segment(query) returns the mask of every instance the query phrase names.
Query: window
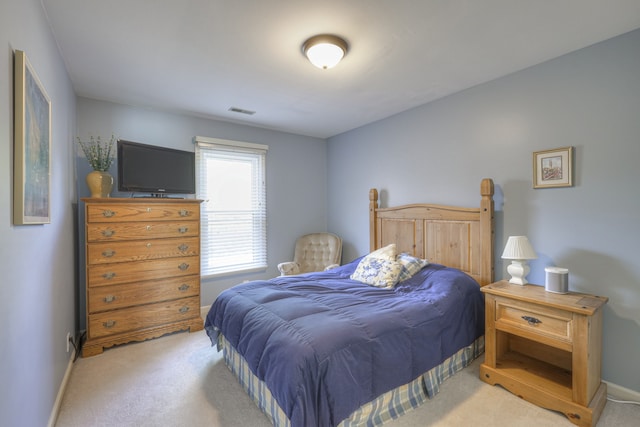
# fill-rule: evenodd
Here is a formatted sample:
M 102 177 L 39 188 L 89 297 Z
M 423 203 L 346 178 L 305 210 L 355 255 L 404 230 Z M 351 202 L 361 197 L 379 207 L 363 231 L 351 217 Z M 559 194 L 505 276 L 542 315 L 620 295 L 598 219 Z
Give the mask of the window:
M 266 200 L 265 167 L 268 146 L 264 145 L 202 137 L 195 137 L 196 147 L 196 185 L 197 197 L 203 200 L 201 214 L 201 275 L 208 276 L 266 269 Z

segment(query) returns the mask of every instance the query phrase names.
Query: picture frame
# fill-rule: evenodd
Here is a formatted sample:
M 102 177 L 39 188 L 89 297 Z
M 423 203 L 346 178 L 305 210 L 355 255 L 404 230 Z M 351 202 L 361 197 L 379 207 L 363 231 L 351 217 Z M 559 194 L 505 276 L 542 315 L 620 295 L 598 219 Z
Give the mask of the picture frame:
M 13 225 L 49 224 L 50 220 L 51 136 L 51 100 L 23 51 L 15 50 L 14 55 L 14 195 Z
M 542 188 L 569 187 L 573 185 L 573 147 L 569 146 L 555 149 L 533 152 L 533 188 Z

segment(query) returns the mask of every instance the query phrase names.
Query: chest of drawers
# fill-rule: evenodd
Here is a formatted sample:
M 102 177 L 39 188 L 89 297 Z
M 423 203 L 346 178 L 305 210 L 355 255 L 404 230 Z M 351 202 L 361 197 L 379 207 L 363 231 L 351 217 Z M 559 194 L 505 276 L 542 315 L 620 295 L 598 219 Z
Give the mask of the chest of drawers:
M 85 198 L 86 251 L 87 337 L 82 350 L 83 357 L 95 355 L 114 345 L 153 338 L 172 332 L 183 330 L 197 331 L 203 329 L 203 322 L 200 316 L 200 201 L 191 199 L 175 199 Z
M 572 292 L 565 294 L 547 293 L 543 287 L 530 285 L 523 286 L 513 285 L 506 281 L 500 281 L 484 287 L 486 311 L 485 360 L 480 369 L 480 378 L 491 385 L 499 384 L 513 393 L 536 405 L 564 413 L 572 423 L 582 426 L 595 426 L 606 403 L 606 384 L 601 381 L 602 310 L 608 298 Z

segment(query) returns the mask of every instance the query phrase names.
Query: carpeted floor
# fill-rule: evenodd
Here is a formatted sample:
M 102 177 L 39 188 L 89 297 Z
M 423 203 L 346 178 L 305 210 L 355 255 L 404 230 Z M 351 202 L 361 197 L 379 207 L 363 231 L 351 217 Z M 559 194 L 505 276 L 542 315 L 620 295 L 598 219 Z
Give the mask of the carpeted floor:
M 145 342 L 112 348 L 97 356 L 78 359 L 74 365 L 61 406 L 56 427 L 92 427 L 96 426 L 141 427 L 267 427 L 272 425 L 244 392 L 202 330 L 195 333 L 180 333 Z M 413 411 L 384 425 L 390 427 L 432 426 L 437 427 L 462 426 L 520 427 L 531 426 L 541 427 L 573 426 L 565 417 L 557 413 L 539 408 L 501 389 L 479 381 L 478 374 L 482 356 L 470 366 L 447 381 L 435 398 Z M 613 427 L 636 426 L 640 417 L 640 406 L 608 402 L 597 427 Z

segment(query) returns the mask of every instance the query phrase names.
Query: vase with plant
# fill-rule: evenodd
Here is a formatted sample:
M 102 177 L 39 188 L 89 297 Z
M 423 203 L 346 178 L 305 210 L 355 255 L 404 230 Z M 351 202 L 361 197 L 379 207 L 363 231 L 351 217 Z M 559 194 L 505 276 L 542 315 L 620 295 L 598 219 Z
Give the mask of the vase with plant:
M 93 170 L 87 175 L 86 180 L 88 186 L 91 193 L 91 197 L 109 197 L 113 187 L 113 177 L 108 171 L 114 160 L 115 154 L 114 144 L 116 138 L 112 135 L 109 141 L 102 141 L 100 136 L 90 136 L 89 141 L 82 141 L 78 136 L 77 140 L 86 158 Z

